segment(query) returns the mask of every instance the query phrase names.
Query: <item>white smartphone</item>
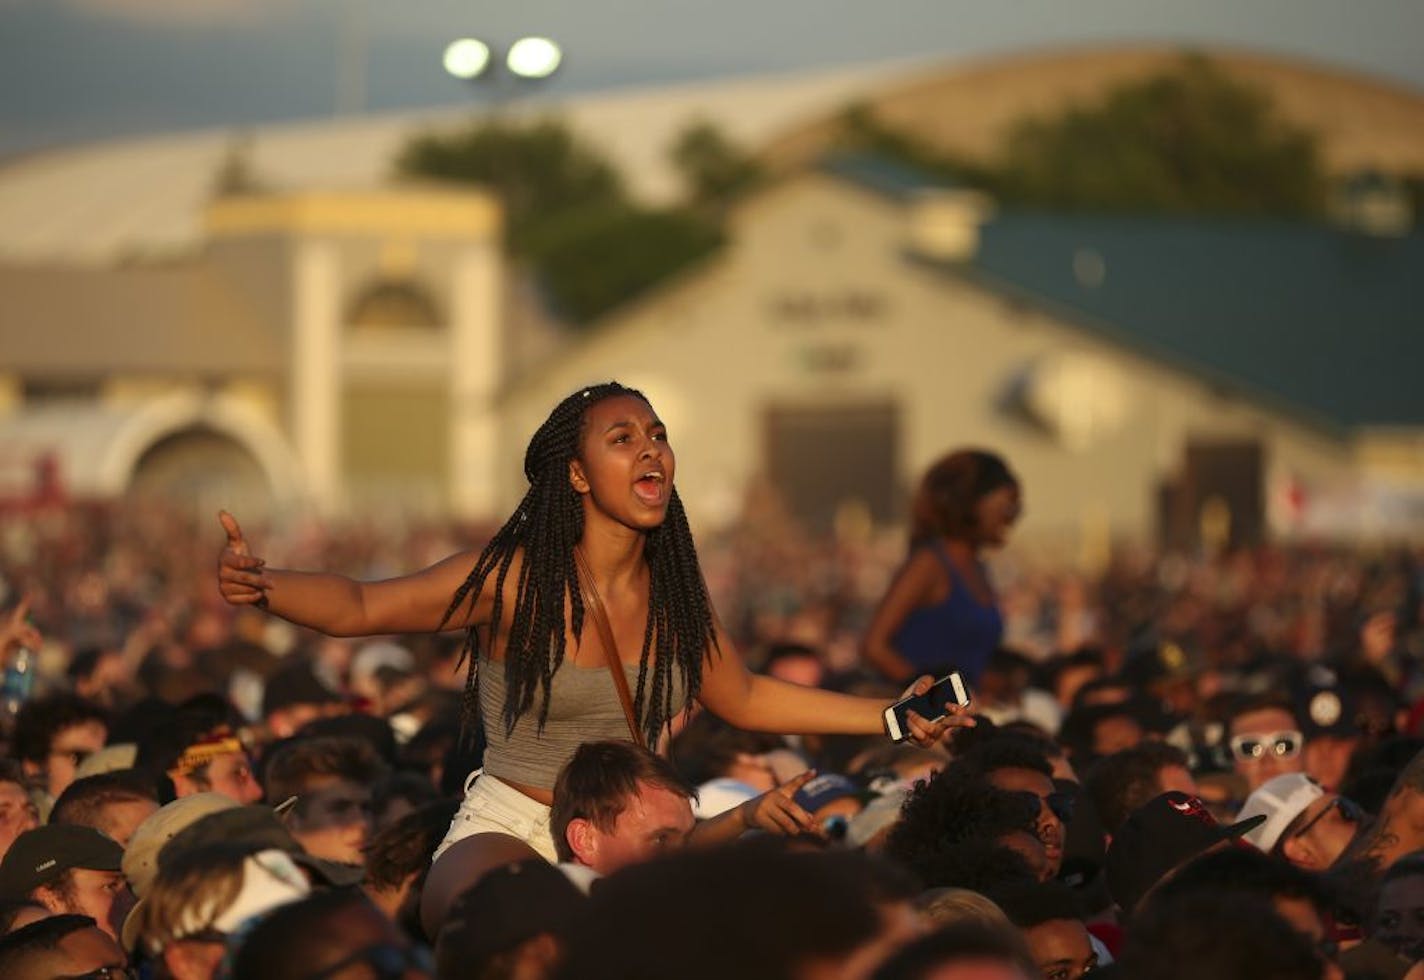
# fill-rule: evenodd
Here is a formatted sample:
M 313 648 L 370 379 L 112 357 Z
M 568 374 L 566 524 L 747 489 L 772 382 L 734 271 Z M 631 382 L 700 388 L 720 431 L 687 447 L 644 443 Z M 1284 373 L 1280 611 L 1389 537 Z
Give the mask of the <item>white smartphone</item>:
M 884 714 L 885 727 L 891 739 L 897 743 L 905 740 L 911 735 L 906 715 L 912 711 L 932 723 L 946 716 L 945 708 L 950 702 L 962 706 L 969 706 L 971 700 L 967 687 L 958 671 L 953 672 L 938 680 L 925 694 L 907 697 L 886 708 Z

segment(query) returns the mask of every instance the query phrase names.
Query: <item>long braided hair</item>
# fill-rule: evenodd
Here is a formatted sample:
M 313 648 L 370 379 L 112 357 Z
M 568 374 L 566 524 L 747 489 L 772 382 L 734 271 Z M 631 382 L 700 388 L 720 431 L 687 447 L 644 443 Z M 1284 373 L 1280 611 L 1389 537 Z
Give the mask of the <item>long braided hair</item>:
M 529 441 L 523 470 L 531 486 L 517 508 L 482 551 L 474 567 L 455 593 L 443 619 L 447 622 L 464 602 L 473 608 L 494 574 L 494 594 L 488 639 L 491 650 L 504 613 L 504 586 L 516 552 L 523 550 L 514 607 L 506 638 L 504 667 L 506 686 L 503 720 L 506 736 L 539 698 L 539 730 L 547 722 L 553 674 L 565 660 L 567 627 L 581 637 L 585 615 L 574 552 L 584 528 L 582 503 L 569 481 L 569 463 L 578 455 L 586 411 L 591 405 L 610 397 L 631 396 L 648 401 L 642 393 L 612 381 L 576 391 L 559 403 Z M 649 745 L 656 745 L 660 733 L 682 706 L 674 705 L 673 671 L 678 671 L 689 705 L 700 689 L 702 658 L 715 641 L 712 611 L 683 506 L 674 487 L 663 524 L 647 533 L 644 552 L 650 571 L 649 610 L 634 698 L 635 718 Z M 461 725 L 467 732 L 478 711 L 477 669 L 481 643 L 476 628 L 468 629 L 461 657 L 468 660 Z M 571 604 L 572 624 L 564 622 L 564 596 Z

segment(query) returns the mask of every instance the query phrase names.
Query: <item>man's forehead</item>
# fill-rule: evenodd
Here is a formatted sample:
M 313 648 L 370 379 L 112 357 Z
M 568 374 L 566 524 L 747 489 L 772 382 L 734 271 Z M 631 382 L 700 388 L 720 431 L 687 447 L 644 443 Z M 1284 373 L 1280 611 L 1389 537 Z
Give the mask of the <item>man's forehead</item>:
M 1035 770 L 1014 766 L 1006 766 L 991 771 L 988 775 L 988 779 L 991 784 L 1001 788 L 1018 789 L 1029 789 L 1035 792 L 1050 792 L 1054 789 L 1051 777 Z
M 638 793 L 628 799 L 621 816 L 626 816 L 639 820 L 654 820 L 665 819 L 670 815 L 680 815 L 684 812 L 691 816 L 692 810 L 690 800 L 684 795 L 661 786 L 640 782 L 638 786 Z
M 306 782 L 305 792 L 300 795 L 313 796 L 320 796 L 324 798 L 368 798 L 371 794 L 371 788 L 364 784 L 338 776 L 325 775 L 310 778 Z
M 220 763 L 226 765 L 234 765 L 238 764 L 245 765 L 249 764 L 248 758 L 246 752 L 241 750 L 237 751 L 224 753 L 214 756 L 212 762 L 208 765 L 214 766 Z
M 101 721 L 94 719 L 88 719 L 63 727 L 56 732 L 52 742 L 57 745 L 67 740 L 78 740 L 86 743 L 93 740 L 88 737 L 92 735 L 102 740 L 106 731 L 105 725 Z
M 1238 713 L 1232 719 L 1232 728 L 1235 733 L 1252 732 L 1268 732 L 1283 728 L 1293 727 L 1297 724 L 1293 715 L 1283 707 L 1268 706 Z

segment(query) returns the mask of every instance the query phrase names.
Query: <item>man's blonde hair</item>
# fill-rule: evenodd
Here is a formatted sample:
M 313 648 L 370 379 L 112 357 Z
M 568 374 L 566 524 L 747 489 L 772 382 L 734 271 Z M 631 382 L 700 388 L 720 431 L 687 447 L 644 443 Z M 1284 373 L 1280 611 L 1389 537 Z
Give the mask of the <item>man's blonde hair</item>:
M 251 845 L 215 842 L 179 851 L 171 861 L 163 863 L 154 882 L 140 907 L 139 931 L 143 942 L 151 954 L 157 954 L 167 945 L 193 935 L 191 928 L 181 938 L 177 933 L 197 919 L 211 923 L 236 900 L 244 884 L 244 861 L 256 851 Z

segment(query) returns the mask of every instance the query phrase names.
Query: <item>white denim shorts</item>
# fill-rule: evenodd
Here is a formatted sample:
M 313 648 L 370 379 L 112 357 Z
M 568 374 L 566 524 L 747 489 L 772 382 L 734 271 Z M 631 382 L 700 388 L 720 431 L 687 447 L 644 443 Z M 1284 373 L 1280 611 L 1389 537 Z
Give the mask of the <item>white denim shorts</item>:
M 464 838 L 481 833 L 501 833 L 521 839 L 552 864 L 558 861 L 550 831 L 550 807 L 535 801 L 497 778 L 482 774 L 482 770 L 474 770 L 466 780 L 464 798 L 445 837 L 434 853 L 432 860 L 437 859 L 452 844 Z

